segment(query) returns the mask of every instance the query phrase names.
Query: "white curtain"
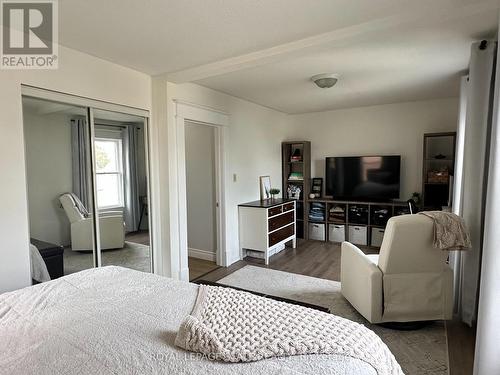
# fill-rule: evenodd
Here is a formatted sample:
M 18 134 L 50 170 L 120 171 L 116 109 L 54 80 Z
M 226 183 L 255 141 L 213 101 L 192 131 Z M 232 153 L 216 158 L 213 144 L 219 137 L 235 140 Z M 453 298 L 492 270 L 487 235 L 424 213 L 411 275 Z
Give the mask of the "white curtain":
M 454 170 L 455 174 L 453 190 L 452 209 L 455 214 L 462 216 L 463 182 L 464 149 L 465 145 L 465 132 L 466 124 L 467 102 L 468 76 L 461 77 L 459 107 L 457 131 L 456 146 L 456 158 Z M 453 282 L 454 290 L 454 310 L 455 314 L 459 314 L 461 301 L 461 286 L 462 272 L 461 252 L 450 252 L 450 264 L 454 271 L 454 278 Z
M 86 120 L 82 118 L 71 119 L 72 154 L 72 177 L 73 193 L 77 195 L 80 200 L 87 210 L 89 210 L 90 197 L 89 193 L 88 176 L 88 144 L 87 146 L 88 138 L 88 128 Z
M 483 244 L 484 219 L 489 153 L 489 139 L 491 128 L 491 123 L 496 47 L 496 43 L 490 42 L 481 42 L 472 44 L 468 81 L 462 83 L 460 114 L 457 145 L 456 184 L 454 191 L 454 212 L 463 217 L 471 233 L 472 249 L 468 251 L 458 252 L 451 255 L 451 263 L 455 273 L 455 293 L 454 297 L 455 311 L 465 323 L 472 325 L 477 319 L 477 309 L 479 288 L 480 266 Z
M 483 250 L 481 270 L 478 322 L 474 371 L 474 375 L 491 374 L 500 374 L 500 290 L 500 184 L 500 68 L 497 64 L 493 105 L 492 126 L 490 138 L 490 157 L 488 177 L 486 208 Z

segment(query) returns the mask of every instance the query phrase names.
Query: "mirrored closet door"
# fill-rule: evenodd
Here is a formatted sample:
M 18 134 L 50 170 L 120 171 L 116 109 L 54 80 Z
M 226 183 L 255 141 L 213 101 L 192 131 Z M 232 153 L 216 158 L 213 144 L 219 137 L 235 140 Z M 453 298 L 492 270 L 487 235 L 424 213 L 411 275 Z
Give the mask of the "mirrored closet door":
M 30 234 L 32 266 L 39 282 L 98 266 L 116 265 L 152 273 L 152 258 L 149 214 L 147 118 L 135 115 L 53 101 L 23 95 L 23 111 Z
M 90 268 L 95 266 L 94 213 L 92 201 L 90 174 L 90 131 L 86 108 L 27 97 L 23 99 L 23 113 L 29 220 L 30 227 L 31 257 L 38 259 L 39 274 L 44 282 L 48 276 L 43 268 L 44 262 L 51 279 Z
M 148 197 L 146 131 L 146 119 L 142 117 L 115 112 L 95 109 L 92 113 L 93 121 L 93 141 L 95 161 L 96 204 L 99 210 L 100 256 L 102 265 L 117 265 L 146 272 L 151 272 L 151 263 Z

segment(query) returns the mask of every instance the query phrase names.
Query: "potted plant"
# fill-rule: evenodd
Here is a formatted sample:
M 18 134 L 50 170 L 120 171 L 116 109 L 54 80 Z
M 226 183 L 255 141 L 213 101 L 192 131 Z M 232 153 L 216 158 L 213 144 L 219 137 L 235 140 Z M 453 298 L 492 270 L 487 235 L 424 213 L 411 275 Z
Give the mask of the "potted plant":
M 280 189 L 276 188 L 272 188 L 269 190 L 271 197 L 271 199 L 274 199 L 276 194 L 277 196 L 280 193 Z

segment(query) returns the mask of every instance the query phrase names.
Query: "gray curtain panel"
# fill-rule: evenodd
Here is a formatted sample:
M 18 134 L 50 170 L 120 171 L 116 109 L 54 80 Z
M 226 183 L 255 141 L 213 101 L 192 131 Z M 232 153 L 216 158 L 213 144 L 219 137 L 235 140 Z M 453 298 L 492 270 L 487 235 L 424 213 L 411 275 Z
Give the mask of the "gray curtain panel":
M 90 211 L 89 208 L 90 198 L 88 180 L 88 159 L 89 155 L 88 146 L 88 127 L 85 118 L 76 118 L 71 120 L 72 153 L 73 183 L 73 193 L 77 196 L 88 211 Z
M 472 249 L 467 251 L 453 252 L 450 256 L 450 263 L 454 270 L 455 276 L 454 301 L 455 311 L 466 324 L 471 325 L 477 320 L 477 313 L 481 259 L 483 244 L 486 190 L 488 176 L 489 154 L 489 142 L 491 130 L 491 121 L 496 48 L 496 43 L 489 42 L 485 44 L 476 43 L 472 45 L 468 80 L 462 82 L 460 114 L 457 144 L 457 164 L 455 168 L 455 184 L 453 204 L 454 212 L 463 217 L 470 231 L 472 244 Z
M 127 231 L 137 231 L 140 218 L 139 184 L 138 161 L 138 132 L 140 131 L 140 127 L 134 124 L 128 124 L 123 133 L 124 163 L 124 195 L 125 205 L 124 216 L 126 228 Z

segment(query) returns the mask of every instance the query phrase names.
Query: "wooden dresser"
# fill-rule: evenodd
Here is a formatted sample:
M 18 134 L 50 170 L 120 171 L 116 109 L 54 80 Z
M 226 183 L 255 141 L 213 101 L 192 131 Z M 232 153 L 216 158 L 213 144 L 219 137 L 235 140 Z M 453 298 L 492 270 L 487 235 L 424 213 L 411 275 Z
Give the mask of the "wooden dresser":
M 243 257 L 248 256 L 246 255 L 264 258 L 266 266 L 269 262 L 269 258 L 273 255 L 284 249 L 286 243 L 292 241 L 292 247 L 296 248 L 296 212 L 295 201 L 286 199 L 277 198 L 275 199 L 260 200 L 239 205 L 239 231 L 240 247 Z

